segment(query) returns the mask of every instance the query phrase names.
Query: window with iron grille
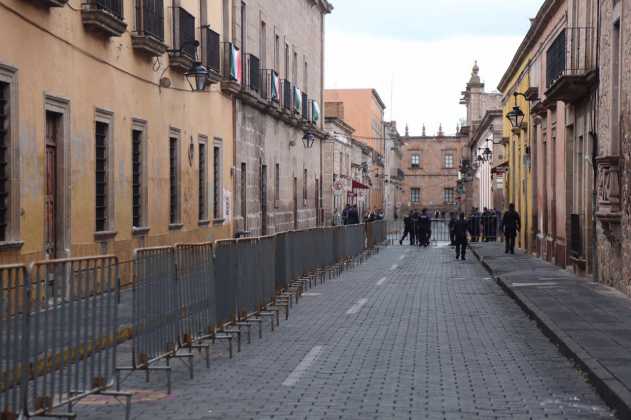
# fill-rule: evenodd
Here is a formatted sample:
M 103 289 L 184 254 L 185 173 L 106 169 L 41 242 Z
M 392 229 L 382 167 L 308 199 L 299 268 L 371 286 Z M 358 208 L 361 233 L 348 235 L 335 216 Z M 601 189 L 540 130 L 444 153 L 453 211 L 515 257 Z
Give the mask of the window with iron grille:
M 9 193 L 10 189 L 9 180 L 9 160 L 10 152 L 9 115 L 10 111 L 9 106 L 9 84 L 0 82 L 0 241 L 7 241 L 7 236 L 9 213 Z
M 244 220 L 244 225 L 247 217 L 247 190 L 246 192 L 247 186 L 247 180 L 246 175 L 247 168 L 246 163 L 242 163 L 241 166 L 241 215 Z
M 207 195 L 208 187 L 207 154 L 206 143 L 200 142 L 199 145 L 198 162 L 199 166 L 198 183 L 198 218 L 201 222 L 207 220 L 208 216 Z
M 548 50 L 546 54 L 546 84 L 548 88 L 565 72 L 566 66 L 566 32 L 564 29 L 553 42 Z
M 96 231 L 101 232 L 106 231 L 108 227 L 108 146 L 108 138 L 109 124 L 97 120 L 95 128 L 95 176 L 96 181 L 95 185 L 96 197 L 95 207 L 96 213 Z
M 444 203 L 447 204 L 453 204 L 455 200 L 455 192 L 453 188 L 445 188 L 444 191 Z
M 307 183 L 308 173 L 307 169 L 304 169 L 303 178 L 303 199 L 304 205 L 306 208 L 307 204 L 308 188 Z
M 279 208 L 280 192 L 280 167 L 278 163 L 276 163 L 275 168 L 274 189 L 274 204 L 275 208 Z
M 220 35 L 209 28 L 206 28 L 205 32 L 206 52 L 206 64 L 207 68 L 214 71 L 219 74 L 220 70 Z
M 195 17 L 181 7 L 176 7 L 173 14 L 174 24 L 173 26 L 175 30 L 174 37 L 177 43 L 175 43 L 181 54 L 187 56 L 192 59 L 195 59 L 196 54 L 195 39 Z
M 411 166 L 414 167 L 420 167 L 420 154 L 412 154 L 411 159 Z
M 164 9 L 163 0 L 136 0 L 136 32 L 140 35 L 151 36 L 160 41 L 164 41 Z
M 143 139 L 143 132 L 139 130 L 132 130 L 132 191 L 133 227 L 139 227 L 143 226 L 143 202 L 142 198 L 143 182 L 143 167 L 142 163 L 144 159 L 142 143 Z
M 285 109 L 291 109 L 292 105 L 292 88 L 291 83 L 289 80 L 285 79 L 284 81 L 283 79 L 283 105 Z
M 95 7 L 99 10 L 107 11 L 121 20 L 123 20 L 123 0 L 91 0 L 89 4 Z
M 169 140 L 169 211 L 169 218 L 170 224 L 179 224 L 179 185 L 178 162 L 179 157 L 178 148 L 178 137 L 170 137 Z
M 411 188 L 411 202 L 414 203 L 419 203 L 420 201 L 420 188 Z
M 213 215 L 214 219 L 219 219 L 222 217 L 221 210 L 222 195 L 221 194 L 221 185 L 222 161 L 221 146 L 216 145 L 213 150 Z

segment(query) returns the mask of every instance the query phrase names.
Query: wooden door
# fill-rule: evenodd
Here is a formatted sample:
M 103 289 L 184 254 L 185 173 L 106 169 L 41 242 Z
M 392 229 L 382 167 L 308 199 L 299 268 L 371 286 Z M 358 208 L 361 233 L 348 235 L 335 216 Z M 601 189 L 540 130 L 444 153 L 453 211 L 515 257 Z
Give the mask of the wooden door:
M 58 213 L 58 181 L 57 177 L 58 173 L 58 160 L 57 156 L 58 150 L 59 116 L 52 112 L 46 112 L 46 134 L 45 138 L 46 158 L 46 166 L 45 215 L 45 251 L 50 259 L 58 258 L 58 231 L 57 227 Z

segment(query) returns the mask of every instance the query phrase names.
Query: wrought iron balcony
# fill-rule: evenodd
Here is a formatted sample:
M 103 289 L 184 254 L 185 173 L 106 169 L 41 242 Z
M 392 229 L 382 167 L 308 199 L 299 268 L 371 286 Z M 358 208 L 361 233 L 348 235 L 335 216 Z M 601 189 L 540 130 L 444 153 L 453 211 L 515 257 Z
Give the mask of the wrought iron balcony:
M 310 111 L 308 96 L 306 93 L 302 93 L 302 117 L 304 121 L 310 121 L 310 114 L 309 109 Z
M 204 39 L 205 64 L 209 72 L 209 78 L 211 82 L 219 82 L 221 78 L 221 51 L 220 35 L 216 32 L 207 27 L 203 32 Z
M 82 21 L 87 30 L 103 33 L 108 36 L 121 36 L 125 31 L 127 26 L 123 17 L 123 0 L 90 0 L 82 4 Z
M 561 101 L 572 103 L 582 99 L 589 94 L 597 82 L 598 76 L 595 54 L 595 35 L 592 28 L 584 27 L 571 27 L 562 31 L 553 42 L 547 52 L 546 75 L 546 101 Z
M 136 0 L 136 15 L 135 30 L 132 34 L 132 46 L 137 50 L 151 56 L 161 56 L 166 50 L 166 46 L 164 43 L 164 12 L 163 0 Z
M 247 57 L 246 85 L 249 89 L 255 92 L 260 92 L 261 88 L 261 75 L 260 62 L 259 58 L 252 54 L 248 54 Z
M 222 73 L 223 79 L 221 83 L 221 88 L 224 93 L 235 95 L 241 92 L 242 84 L 242 62 L 240 49 L 230 42 L 225 42 L 221 45 L 223 49 L 222 57 L 223 57 L 222 67 L 223 69 Z
M 180 6 L 173 9 L 173 49 L 170 53 L 170 66 L 176 70 L 184 72 L 188 71 L 191 67 L 196 56 L 195 33 L 195 17 Z
M 282 95 L 283 99 L 282 103 L 284 108 L 287 110 L 291 110 L 292 108 L 292 98 L 293 96 L 292 85 L 290 81 L 286 79 L 282 79 Z

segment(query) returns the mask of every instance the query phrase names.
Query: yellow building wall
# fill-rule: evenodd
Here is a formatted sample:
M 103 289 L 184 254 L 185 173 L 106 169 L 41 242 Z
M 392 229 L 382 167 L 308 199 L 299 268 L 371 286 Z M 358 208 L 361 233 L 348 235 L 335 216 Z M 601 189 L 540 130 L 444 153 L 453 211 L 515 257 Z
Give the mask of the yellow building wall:
M 524 158 L 530 142 L 530 127 L 526 126 L 530 119 L 530 112 L 529 103 L 521 94 L 517 99 L 517 104 L 525 115 L 524 120 L 526 124 L 525 129 L 513 131 L 512 125 L 507 118 L 503 118 L 503 137 L 508 138 L 508 144 L 507 148 L 509 164 L 509 170 L 506 178 L 505 187 L 508 203 L 514 203 L 521 217 L 521 227 L 517 240 L 517 245 L 521 248 L 527 250 L 535 245 L 528 243 L 530 230 L 534 228 L 532 225 L 534 205 L 532 195 L 533 187 L 531 170 L 525 165 Z M 524 58 L 524 62 L 513 76 L 503 93 L 503 116 L 507 115 L 515 105 L 514 92 L 525 93 L 530 86 L 528 71 L 530 60 L 530 56 Z
M 231 213 L 222 221 L 203 226 L 198 219 L 198 137 L 207 135 L 208 193 L 212 197 L 213 173 L 213 146 L 215 139 L 221 139 L 223 151 L 222 177 L 225 194 L 221 207 L 232 210 L 233 122 L 232 100 L 221 93 L 218 85 L 213 85 L 208 92 L 197 93 L 191 91 L 182 74 L 168 68 L 169 60 L 166 54 L 156 59 L 148 58 L 131 48 L 131 32 L 133 28 L 133 1 L 124 1 L 127 32 L 120 37 L 108 38 L 96 33 L 86 31 L 81 21 L 80 2 L 70 0 L 72 7 L 45 8 L 33 1 L 0 0 L 0 64 L 14 68 L 18 86 L 17 101 L 18 127 L 19 159 L 20 231 L 16 239 L 24 242 L 20 250 L 0 250 L 0 264 L 44 258 L 44 196 L 46 184 L 45 143 L 45 99 L 46 95 L 67 101 L 70 127 L 65 127 L 68 141 L 70 181 L 64 193 L 69 195 L 68 246 L 63 254 L 72 256 L 113 253 L 127 260 L 135 247 L 218 239 L 232 236 Z M 112 230 L 117 234 L 111 239 L 101 242 L 95 236 L 95 117 L 97 108 L 113 112 L 112 141 L 114 152 L 113 177 L 114 213 Z M 133 119 L 145 120 L 147 129 L 148 233 L 142 237 L 132 233 L 132 193 L 131 132 Z M 180 195 L 182 228 L 175 230 L 169 228 L 169 134 L 171 127 L 181 130 L 179 146 L 181 186 Z M 208 21 L 214 31 L 222 33 L 221 2 L 208 2 Z M 165 44 L 171 44 L 171 9 L 165 1 Z M 196 17 L 196 27 L 199 27 L 199 2 L 184 0 L 181 4 Z M 169 77 L 171 88 L 158 87 L 161 77 Z M 191 141 L 194 146 L 194 159 L 189 163 L 188 152 Z M 207 211 L 212 219 L 212 200 Z

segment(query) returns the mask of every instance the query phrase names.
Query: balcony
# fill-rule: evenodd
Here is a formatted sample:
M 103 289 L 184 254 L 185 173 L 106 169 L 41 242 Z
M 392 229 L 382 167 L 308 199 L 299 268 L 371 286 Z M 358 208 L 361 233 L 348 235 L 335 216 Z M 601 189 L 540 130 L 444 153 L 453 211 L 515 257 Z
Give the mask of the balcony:
M 304 122 L 310 122 L 310 116 L 309 109 L 310 111 L 308 96 L 306 93 L 302 93 L 302 99 L 301 97 L 302 105 L 302 118 Z
M 220 35 L 207 27 L 203 32 L 204 41 L 205 65 L 209 71 L 209 81 L 212 83 L 217 83 L 221 81 L 221 50 Z
M 136 50 L 151 57 L 161 56 L 168 49 L 164 43 L 164 20 L 163 11 L 164 9 L 162 0 L 136 0 L 136 29 L 132 34 L 132 47 Z
M 292 97 L 293 95 L 291 82 L 287 79 L 283 79 L 282 82 L 282 99 L 283 97 L 282 105 L 284 109 L 290 112 L 291 112 L 292 108 Z
M 247 57 L 246 85 L 248 89 L 256 93 L 260 93 L 261 80 L 261 76 L 260 61 L 258 57 L 252 54 L 248 54 Z
M 83 4 L 81 14 L 83 23 L 87 30 L 103 34 L 107 36 L 121 36 L 125 31 L 127 26 L 123 18 L 123 0 L 90 0 Z
M 181 7 L 175 7 L 173 10 L 173 26 L 174 30 L 173 39 L 173 50 L 169 53 L 170 67 L 176 71 L 185 72 L 189 70 L 192 66 L 196 56 L 195 35 L 195 17 Z
M 595 40 L 592 28 L 567 28 L 559 34 L 548 50 L 547 54 L 546 75 L 546 102 L 562 101 L 568 103 L 574 103 L 586 97 L 596 85 L 598 80 L 598 73 L 595 62 L 594 46 Z

